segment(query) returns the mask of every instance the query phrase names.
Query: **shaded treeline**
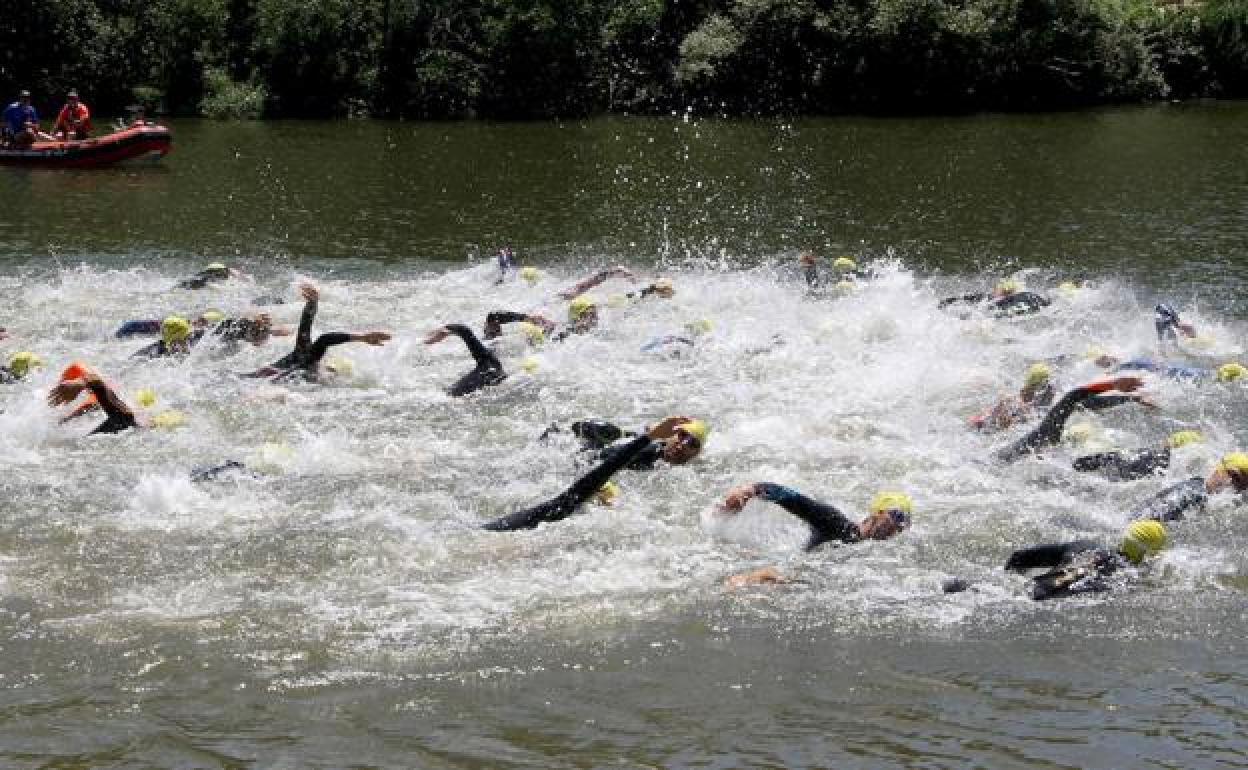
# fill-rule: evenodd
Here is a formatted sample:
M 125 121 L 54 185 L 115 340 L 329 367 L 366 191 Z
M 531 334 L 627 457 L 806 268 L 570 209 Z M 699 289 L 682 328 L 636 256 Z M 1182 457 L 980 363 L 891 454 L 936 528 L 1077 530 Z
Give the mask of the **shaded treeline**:
M 9 0 L 0 19 L 0 95 L 7 102 L 19 87 L 31 88 L 45 109 L 75 85 L 98 111 L 112 111 L 138 100 L 174 113 L 324 117 L 357 114 L 413 118 L 515 118 L 680 110 L 729 114 L 958 111 L 976 109 L 1036 109 L 1152 99 L 1248 95 L 1248 0 L 1214 0 L 1199 6 L 1165 6 L 1135 0 L 347 0 Z

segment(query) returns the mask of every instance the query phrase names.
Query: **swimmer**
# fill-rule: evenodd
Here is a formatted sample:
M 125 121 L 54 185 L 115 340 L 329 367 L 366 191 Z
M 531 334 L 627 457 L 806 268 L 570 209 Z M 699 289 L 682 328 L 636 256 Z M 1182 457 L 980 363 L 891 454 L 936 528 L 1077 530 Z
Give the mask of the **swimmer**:
M 191 347 L 203 336 L 204 330 L 193 331 L 192 324 L 186 319 L 176 316 L 168 316 L 160 322 L 160 340 L 139 350 L 132 354 L 131 358 L 152 358 L 172 356 L 181 356 L 189 354 Z
M 448 391 L 451 396 L 456 397 L 467 395 L 487 387 L 496 385 L 504 381 L 507 376 L 497 356 L 484 345 L 469 328 L 461 324 L 449 324 L 431 332 L 424 341 L 427 345 L 437 344 L 451 335 L 459 337 L 464 343 L 476 362 L 475 368 L 458 379 Z
M 1012 462 L 1026 455 L 1059 442 L 1066 422 L 1078 407 L 1095 410 L 1108 408 L 1126 403 L 1137 403 L 1147 406 L 1155 406 L 1144 397 L 1132 394 L 1142 385 L 1142 379 L 1132 376 L 1123 376 L 1118 378 L 1094 382 L 1069 391 L 1053 406 L 1042 420 L 1039 426 L 1014 443 L 996 452 L 996 458 L 1003 462 Z M 1127 395 L 1103 395 L 1115 390 Z
M 1169 467 L 1172 451 L 1193 443 L 1198 443 L 1203 440 L 1199 432 L 1191 430 L 1174 431 L 1158 446 L 1146 447 L 1134 450 L 1114 450 L 1077 457 L 1072 464 L 1073 469 L 1080 472 L 1097 472 L 1111 482 L 1135 480 L 1160 473 Z
M 788 487 L 768 482 L 739 485 L 729 491 L 719 506 L 720 515 L 736 515 L 749 500 L 756 497 L 778 505 L 807 524 L 811 532 L 804 549 L 810 551 L 827 542 L 851 544 L 867 540 L 884 540 L 899 534 L 909 528 L 914 504 L 908 495 L 898 492 L 881 492 L 876 494 L 869 503 L 867 516 L 858 523 L 854 523 L 836 507 L 810 498 Z M 730 587 L 786 581 L 773 567 L 763 567 L 731 576 L 724 581 Z
M 559 495 L 535 506 L 498 518 L 483 525 L 483 529 L 494 531 L 511 531 L 536 528 L 539 524 L 560 521 L 573 513 L 585 503 L 600 493 L 609 483 L 612 475 L 629 464 L 635 455 L 647 449 L 651 439 L 645 436 L 640 436 L 627 443 L 613 456 L 605 460 Z
M 1008 279 L 997 283 L 989 295 L 981 292 L 946 298 L 937 303 L 940 309 L 958 303 L 978 304 L 987 302 L 997 317 L 1013 316 L 1034 313 L 1051 304 L 1051 300 L 1041 295 L 1028 291 L 1023 291 L 1021 285 L 1016 281 Z
M 93 371 L 86 368 L 78 379 L 65 379 L 52 388 L 47 399 L 49 406 L 60 406 L 70 403 L 84 392 L 88 392 L 106 416 L 106 420 L 87 435 L 115 433 L 140 426 L 131 408 Z
M 982 432 L 993 432 L 1003 430 L 1017 423 L 1030 419 L 1037 408 L 1051 406 L 1055 398 L 1056 390 L 1052 377 L 1052 371 L 1048 364 L 1041 362 L 1030 365 L 1024 375 L 1023 384 L 1017 397 L 1002 399 L 991 409 L 970 419 L 971 426 Z
M 597 420 L 578 421 L 571 425 L 571 433 L 581 440 L 583 450 L 596 450 L 599 460 L 609 460 L 630 447 L 634 438 L 640 435 L 651 441 L 639 451 L 633 454 L 627 467 L 632 470 L 653 470 L 661 460 L 670 465 L 682 465 L 695 459 L 703 449 L 709 430 L 704 421 L 684 416 L 670 416 L 641 433 L 627 432 L 609 422 Z M 542 434 L 541 439 L 547 438 L 550 434 L 562 432 L 558 425 L 554 425 Z M 631 439 L 625 444 L 612 444 L 623 438 Z
M 242 376 L 256 378 L 273 378 L 277 380 L 300 376 L 309 381 L 317 381 L 320 363 L 330 347 L 352 342 L 361 342 L 379 347 L 392 338 L 389 333 L 377 331 L 362 333 L 333 332 L 321 334 L 313 341 L 311 335 L 312 327 L 318 310 L 319 292 L 312 284 L 302 284 L 300 290 L 305 303 L 297 333 L 295 349 L 289 354 L 273 364 Z
M 514 252 L 509 246 L 503 246 L 498 252 L 496 257 L 499 270 L 499 275 L 495 283 L 498 285 L 504 283 L 509 273 L 515 269 Z
M 1164 349 L 1168 343 L 1177 343 L 1179 333 L 1188 338 L 1193 338 L 1197 336 L 1197 331 L 1192 324 L 1183 322 L 1178 313 L 1170 304 L 1160 303 L 1155 306 L 1154 313 L 1154 324 L 1160 346 Z
M 11 355 L 6 366 L 0 366 L 0 384 L 13 384 L 25 379 L 33 368 L 41 368 L 43 364 L 42 358 L 36 354 L 28 351 L 21 351 Z
M 232 278 L 248 278 L 248 276 L 237 269 L 231 268 L 220 262 L 216 262 L 208 265 L 203 269 L 193 275 L 178 282 L 176 288 L 195 290 L 205 288 L 212 284 L 224 282 Z
M 1037 568 L 1050 568 L 1045 572 L 1032 578 L 1031 599 L 1043 600 L 1091 592 L 1107 591 L 1112 587 L 1111 576 L 1127 567 L 1139 567 L 1149 557 L 1160 552 L 1167 543 L 1166 529 L 1160 522 L 1152 520 L 1135 520 L 1128 525 L 1118 548 L 1111 549 L 1091 540 L 1084 540 L 1036 546 L 1014 551 L 1008 558 L 1004 568 L 1009 571 L 1024 571 Z
M 1189 510 L 1200 510 L 1206 506 L 1210 495 L 1229 490 L 1242 497 L 1248 490 L 1248 455 L 1241 452 L 1232 452 L 1224 455 L 1206 478 L 1196 476 L 1170 486 L 1135 507 L 1127 517 L 1132 520 L 1146 519 L 1164 522 L 1181 520 Z
M 831 261 L 831 274 L 826 278 L 820 274 L 817 259 L 813 252 L 804 252 L 799 257 L 799 263 L 809 289 L 817 290 L 827 286 L 838 286 L 845 283 L 853 284 L 858 281 L 874 277 L 874 273 L 869 269 L 860 269 L 854 259 L 848 256 L 839 256 Z
M 221 312 L 209 310 L 199 315 L 191 324 L 194 329 L 207 329 L 211 335 L 218 337 L 224 342 L 229 343 L 246 341 L 256 346 L 264 344 L 273 336 L 290 336 L 294 331 L 284 327 L 275 327 L 269 314 L 259 313 L 249 316 L 234 318 L 226 318 Z M 119 339 L 135 336 L 156 335 L 161 333 L 161 320 L 153 319 L 141 319 L 124 322 L 113 335 Z

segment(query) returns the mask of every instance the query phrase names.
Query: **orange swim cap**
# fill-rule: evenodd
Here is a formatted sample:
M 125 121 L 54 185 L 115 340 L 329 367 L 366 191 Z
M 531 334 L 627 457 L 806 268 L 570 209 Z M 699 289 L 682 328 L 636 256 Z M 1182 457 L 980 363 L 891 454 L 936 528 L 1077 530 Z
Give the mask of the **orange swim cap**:
M 90 369 L 79 362 L 71 362 L 62 372 L 60 376 L 60 381 L 63 382 L 73 379 L 81 379 Z

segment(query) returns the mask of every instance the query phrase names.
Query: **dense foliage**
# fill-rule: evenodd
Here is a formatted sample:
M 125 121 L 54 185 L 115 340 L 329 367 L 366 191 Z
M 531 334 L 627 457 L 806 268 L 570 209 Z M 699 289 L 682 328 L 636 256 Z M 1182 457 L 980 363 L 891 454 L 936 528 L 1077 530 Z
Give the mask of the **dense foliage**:
M 21 86 L 35 91 L 37 105 L 51 110 L 71 84 L 99 111 L 114 111 L 137 100 L 168 111 L 226 117 L 372 115 L 417 118 L 577 116 L 599 112 L 663 112 L 679 109 L 735 114 L 941 111 L 1052 108 L 1096 103 L 1206 96 L 1243 96 L 1248 89 L 1248 0 L 1212 0 L 1201 5 L 1161 5 L 1143 0 L 627 0 L 235 0 L 10 0 L 0 24 L 0 96 L 7 102 Z

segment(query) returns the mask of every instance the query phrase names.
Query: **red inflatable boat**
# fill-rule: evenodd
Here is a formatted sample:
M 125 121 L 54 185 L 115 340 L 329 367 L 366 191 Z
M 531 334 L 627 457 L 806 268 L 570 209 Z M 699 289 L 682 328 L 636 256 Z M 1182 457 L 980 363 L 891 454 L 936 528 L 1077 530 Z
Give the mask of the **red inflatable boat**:
M 37 142 L 25 149 L 0 148 L 0 164 L 48 168 L 93 168 L 143 160 L 157 160 L 170 152 L 172 140 L 170 131 L 163 126 L 147 125 L 131 127 L 96 138 L 78 141 Z

